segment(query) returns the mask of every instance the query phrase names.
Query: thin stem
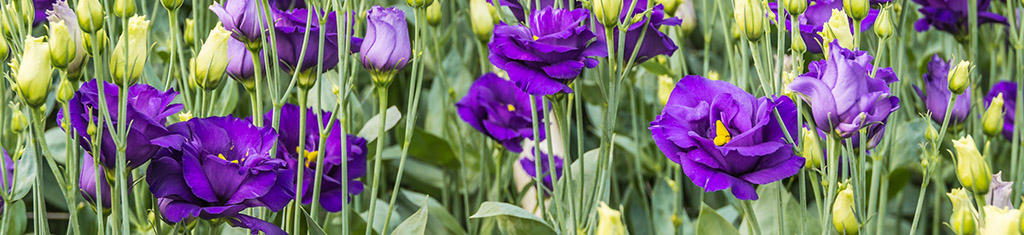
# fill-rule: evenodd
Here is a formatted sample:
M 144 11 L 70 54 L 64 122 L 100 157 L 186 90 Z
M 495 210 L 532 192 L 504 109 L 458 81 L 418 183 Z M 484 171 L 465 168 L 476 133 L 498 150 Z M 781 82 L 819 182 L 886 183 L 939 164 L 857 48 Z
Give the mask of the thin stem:
M 298 141 L 297 154 L 297 168 L 296 179 L 295 198 L 292 204 L 293 208 L 292 217 L 293 234 L 300 234 L 301 222 L 302 214 L 301 210 L 303 194 L 304 180 L 305 159 L 304 155 L 306 150 L 305 143 L 307 141 Z M 299 136 L 307 136 L 306 130 L 307 116 L 308 96 L 308 88 L 298 88 L 299 118 Z
M 376 87 L 378 95 L 378 111 L 381 122 L 379 126 L 376 149 L 374 160 L 374 167 L 373 176 L 368 213 L 367 224 L 372 226 L 375 218 L 375 210 L 379 184 L 382 161 L 381 157 L 383 150 L 385 138 L 386 126 L 384 123 L 387 113 L 388 91 L 388 84 L 378 84 Z M 373 229 L 368 227 L 364 234 L 369 235 Z M 387 230 L 385 226 L 382 230 Z M 386 77 L 391 75 L 382 75 Z
M 751 204 L 750 200 L 741 200 L 741 206 L 744 212 L 744 218 L 748 223 L 750 229 L 751 229 L 750 234 L 759 235 L 761 234 L 761 230 L 754 211 Z
M 544 173 L 542 169 L 541 162 L 540 140 L 539 127 L 538 112 L 540 112 L 537 108 L 537 98 L 531 94 L 529 96 L 530 109 L 532 117 L 533 143 L 534 141 L 533 150 L 533 156 L 535 171 L 534 177 L 535 183 L 537 204 L 535 208 L 539 208 L 542 214 L 545 214 L 544 195 L 544 182 L 541 177 Z M 549 148 L 549 155 L 553 154 Z M 546 221 L 546 216 L 544 217 Z

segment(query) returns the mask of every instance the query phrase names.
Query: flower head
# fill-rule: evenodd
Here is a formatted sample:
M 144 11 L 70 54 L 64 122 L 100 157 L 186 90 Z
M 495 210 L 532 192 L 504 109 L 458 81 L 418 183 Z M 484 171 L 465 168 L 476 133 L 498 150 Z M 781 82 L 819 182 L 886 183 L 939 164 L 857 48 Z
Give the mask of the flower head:
M 227 66 L 225 71 L 228 76 L 242 83 L 245 88 L 249 90 L 255 89 L 255 83 L 256 69 L 254 66 L 252 58 L 252 52 L 246 48 L 246 44 L 235 39 L 228 39 L 227 44 Z M 261 49 L 258 53 L 260 57 L 260 64 L 257 66 L 263 66 L 265 59 Z
M 1014 182 L 1003 181 L 1001 175 L 1001 171 L 993 175 L 992 176 L 989 193 L 985 195 L 986 201 L 988 205 L 992 205 L 1003 209 L 1012 208 L 1011 197 L 1011 192 Z
M 228 57 L 227 50 L 230 33 L 218 24 L 209 34 L 201 49 L 194 59 L 193 72 L 199 86 L 207 90 L 212 90 L 218 87 L 227 67 L 228 61 Z
M 148 51 L 147 37 L 149 29 L 150 21 L 141 16 L 134 16 L 129 19 L 128 23 L 127 30 L 123 32 L 113 50 L 110 61 L 110 69 L 116 83 L 122 86 L 134 84 L 138 77 L 142 75 L 143 69 L 147 59 Z
M 47 16 L 46 19 L 51 23 L 63 21 L 69 36 L 73 41 L 74 56 L 67 65 L 66 69 L 70 75 L 74 75 L 79 74 L 84 66 L 86 58 L 88 54 L 85 49 L 84 44 L 84 40 L 82 31 L 80 27 L 76 13 L 73 11 L 65 0 L 58 0 L 52 5 L 52 9 L 45 12 Z M 71 77 L 78 77 L 76 76 L 68 76 Z
M 12 61 L 11 65 L 16 83 L 18 93 L 27 104 L 32 107 L 39 107 L 45 103 L 50 91 L 53 67 L 51 62 L 48 43 L 44 41 L 42 37 L 37 38 L 30 36 L 26 36 L 23 46 L 24 50 L 23 54 L 20 59 Z
M 130 125 L 128 130 L 126 154 L 127 165 L 129 169 L 137 167 L 146 162 L 160 150 L 164 148 L 178 145 L 181 137 L 169 132 L 165 127 L 166 118 L 180 111 L 184 107 L 180 104 L 171 104 L 178 93 L 172 90 L 164 92 L 145 84 L 137 84 L 129 88 L 128 92 L 126 116 Z M 64 118 L 70 118 L 71 127 L 81 136 L 79 144 L 88 152 L 92 151 L 92 136 L 88 126 L 95 126 L 101 116 L 99 107 L 100 103 L 96 80 L 92 80 L 82 85 L 69 102 L 69 114 L 62 110 L 58 114 L 58 123 L 62 123 Z M 103 165 L 112 170 L 115 166 L 117 149 L 109 130 L 104 130 L 101 137 L 101 153 L 98 157 Z M 104 82 L 105 99 L 108 104 L 118 101 L 119 87 L 113 84 Z M 116 126 L 120 121 L 116 109 L 110 109 L 111 125 Z
M 849 138 L 855 148 L 859 145 L 859 138 L 867 138 L 868 149 L 875 146 L 881 139 L 889 114 L 899 108 L 899 98 L 891 95 L 887 84 L 898 80 L 891 68 L 877 69 L 875 76 L 870 76 L 875 69 L 871 63 L 872 57 L 863 51 L 852 51 L 842 47 L 834 40 L 830 45 L 829 55 L 826 60 L 810 62 L 809 72 L 795 78 L 788 88 L 797 93 L 809 104 L 817 127 L 827 133 L 835 133 L 844 138 Z M 866 128 L 866 137 L 860 136 L 859 131 Z
M 570 93 L 573 91 L 567 85 L 580 75 L 583 69 L 596 67 L 599 60 L 589 57 L 598 56 L 607 56 L 605 45 L 601 40 L 592 42 L 595 37 L 594 33 L 590 31 L 585 23 L 588 13 L 585 9 L 568 10 L 547 7 L 531 13 L 530 27 L 523 25 L 499 25 L 494 31 L 494 37 L 488 45 L 491 52 L 489 59 L 493 65 L 508 72 L 509 76 L 517 87 L 530 94 L 537 95 L 549 95 L 557 93 Z
M 531 106 L 528 94 L 514 87 L 513 83 L 503 79 L 492 73 L 488 73 L 477 79 L 470 88 L 468 92 L 456 105 L 459 116 L 466 122 L 485 135 L 500 143 L 508 150 L 514 152 L 521 152 L 523 149 L 521 144 L 524 139 L 533 138 Z M 539 113 L 543 113 L 541 99 L 538 98 L 534 101 Z M 544 128 L 540 128 L 540 138 L 544 139 Z M 539 119 L 544 115 L 538 115 Z
M 947 105 L 952 94 L 948 88 L 948 80 L 947 75 L 950 70 L 950 64 L 945 61 L 936 54 L 928 64 L 928 72 L 923 76 L 925 87 L 925 94 L 918 87 L 914 87 L 921 99 L 924 100 L 927 108 L 931 113 L 931 119 L 938 123 L 942 123 L 946 112 Z M 971 89 L 968 89 L 964 94 L 958 95 L 953 107 L 953 112 L 950 117 L 951 123 L 963 123 L 966 119 L 971 108 Z
M 784 96 L 774 99 L 765 97 L 757 98 L 733 85 L 722 81 L 713 81 L 697 76 L 686 76 L 679 81 L 662 113 L 651 124 L 650 128 L 655 142 L 667 158 L 680 165 L 684 173 L 697 185 L 709 192 L 731 188 L 733 195 L 742 200 L 756 200 L 758 196 L 754 189 L 754 184 L 767 184 L 795 175 L 805 163 L 805 159 L 794 154 L 792 144 L 786 142 L 782 124 L 789 131 L 788 136 L 797 136 L 796 107 L 788 97 Z M 777 110 L 782 119 L 777 119 L 772 110 Z
M 794 0 L 797 1 L 813 1 L 813 4 L 807 4 L 804 12 L 797 19 L 796 23 L 798 23 L 801 36 L 807 47 L 807 52 L 814 53 L 823 53 L 823 47 L 828 47 L 831 41 L 823 39 L 819 33 L 826 29 L 826 25 L 830 20 L 833 14 L 833 10 L 843 10 L 843 0 Z M 867 15 L 861 22 L 861 28 L 862 32 L 869 30 L 873 26 L 878 15 L 879 11 L 875 9 L 869 9 Z M 769 3 L 769 7 L 776 11 L 776 16 L 783 16 L 784 14 L 778 14 L 779 6 L 775 3 Z M 793 22 L 788 20 L 788 17 L 784 17 L 788 28 L 792 27 Z M 872 4 L 886 1 L 880 1 L 872 0 Z M 851 25 L 850 32 L 854 31 Z M 853 24 L 851 19 L 849 25 Z
M 651 9 L 647 9 L 647 0 L 637 0 L 636 5 L 632 11 L 632 15 L 642 15 L 649 10 L 651 11 L 651 15 L 629 25 L 627 29 L 626 34 L 624 53 L 623 57 L 629 59 L 638 44 L 640 47 L 636 54 L 635 64 L 639 64 L 644 62 L 659 55 L 671 56 L 678 48 L 669 36 L 659 30 L 663 26 L 673 26 L 682 24 L 681 19 L 666 15 L 663 5 L 657 4 Z M 622 4 L 622 10 L 619 20 L 628 22 L 632 19 L 625 19 L 630 12 L 628 10 L 632 0 L 624 0 Z M 604 27 L 599 25 L 596 32 L 600 42 L 608 42 L 604 32 Z M 616 46 L 615 50 L 619 50 L 617 43 L 619 33 L 615 32 L 614 40 L 612 44 Z M 640 40 L 642 36 L 643 41 Z
M 947 194 L 953 207 L 949 223 L 951 229 L 957 234 L 973 234 L 976 230 L 976 221 L 974 207 L 968 195 L 967 191 L 962 188 L 957 188 L 948 193 Z
M 989 192 L 992 177 L 990 167 L 977 148 L 974 138 L 969 135 L 952 141 L 956 152 L 956 174 L 962 186 L 967 189 L 976 194 L 985 194 Z
M 299 126 L 300 109 L 297 105 L 287 104 L 282 107 L 280 114 L 280 125 L 278 135 L 278 152 L 281 157 L 288 160 L 291 170 L 299 167 L 307 167 L 304 171 L 303 199 L 302 203 L 311 203 L 317 156 L 318 153 L 324 155 L 323 170 L 320 204 L 326 211 L 335 212 L 342 210 L 342 200 L 347 200 L 347 196 L 343 195 L 343 187 L 348 187 L 348 193 L 353 196 L 363 191 L 364 185 L 356 179 L 363 176 L 368 172 L 366 168 L 367 158 L 367 141 L 360 137 L 352 135 L 346 135 L 346 143 L 341 143 L 339 121 L 334 119 L 335 126 L 327 138 L 323 149 L 317 149 L 320 136 L 319 124 L 311 120 L 316 120 L 312 109 L 308 109 L 306 115 L 309 121 L 305 127 Z M 342 144 L 347 144 L 347 154 L 348 176 L 343 176 L 342 171 Z M 322 119 L 322 123 L 326 126 L 332 113 L 324 111 L 318 116 Z M 263 115 L 265 121 L 269 123 L 273 118 L 273 114 L 269 112 Z M 300 141 L 305 143 L 305 149 L 297 152 Z M 300 128 L 306 128 L 306 136 L 299 136 Z M 305 162 L 304 166 L 297 166 L 300 157 Z
M 247 0 L 224 0 L 223 4 L 216 2 L 208 8 L 215 14 L 216 14 L 225 29 L 231 33 L 232 37 L 241 41 L 259 43 L 262 34 L 261 27 L 265 30 L 270 28 L 263 19 L 263 15 L 259 11 L 259 1 Z
M 1017 82 L 1001 81 L 994 85 L 985 98 L 985 105 L 988 107 L 993 104 L 993 100 L 998 96 L 1002 95 L 1003 112 L 1002 116 L 1004 120 L 1002 130 L 1002 134 L 1007 140 L 1012 139 L 1012 136 L 1014 128 L 1016 105 L 1016 92 Z
M 306 28 L 309 11 L 305 9 L 296 9 L 287 11 L 274 10 L 277 50 L 280 63 L 287 72 L 294 73 L 306 72 L 318 67 L 318 62 L 322 62 L 322 71 L 333 69 L 337 64 L 339 59 L 338 52 L 339 35 L 336 17 L 336 12 L 327 13 L 327 19 L 323 28 L 319 27 L 319 16 L 313 15 L 308 29 Z M 358 53 L 363 40 L 356 37 L 351 37 L 350 53 Z M 322 61 L 318 60 L 319 42 L 319 30 L 325 30 L 324 44 Z M 352 22 L 352 14 L 348 13 L 346 18 L 347 22 Z M 308 40 L 304 48 L 303 45 L 304 40 Z M 308 30 L 309 39 L 305 38 Z
M 546 151 L 540 151 L 541 158 L 534 157 L 533 149 L 535 146 L 527 150 L 525 156 L 520 158 L 519 162 L 525 172 L 532 177 L 537 177 L 539 173 L 543 178 L 543 182 L 545 189 L 554 190 L 554 184 L 563 172 L 563 158 L 550 154 L 546 153 Z M 540 160 L 540 171 L 538 172 L 536 165 L 536 160 Z M 552 160 L 554 164 L 552 167 L 551 162 Z M 553 157 L 553 159 L 549 159 L 549 157 Z
M 84 157 L 81 161 L 81 169 L 79 181 L 80 194 L 87 200 L 92 203 L 96 203 L 97 195 L 97 189 L 98 185 L 102 194 L 102 202 L 104 208 L 111 208 L 111 202 L 112 196 L 109 182 L 113 179 L 108 179 L 102 168 L 97 171 L 94 164 L 93 165 L 94 159 L 89 153 L 85 153 Z M 96 182 L 96 172 L 99 172 L 100 181 Z
M 285 160 L 270 156 L 270 151 L 278 135 L 269 127 L 257 127 L 245 120 L 232 117 L 211 117 L 207 118 L 195 118 L 171 125 L 169 129 L 174 133 L 185 137 L 184 143 L 166 154 L 157 155 L 148 169 L 146 181 L 150 184 L 150 190 L 157 199 L 163 218 L 172 223 L 176 223 L 197 218 L 206 219 L 227 219 L 233 226 L 249 228 L 254 231 L 260 230 L 269 233 L 281 230 L 266 222 L 240 214 L 243 209 L 254 207 L 266 207 L 273 211 L 279 211 L 294 198 L 293 170 L 288 168 Z
M 840 190 L 837 195 L 831 209 L 833 214 L 831 219 L 834 227 L 839 234 L 858 234 L 861 225 L 857 218 L 856 207 L 854 197 L 853 187 L 848 181 L 843 183 L 839 186 Z
M 923 15 L 913 26 L 919 32 L 927 31 L 932 28 L 947 32 L 961 38 L 968 34 L 969 26 L 969 0 L 912 0 L 922 6 L 918 11 Z M 979 24 L 990 23 L 996 23 L 1007 24 L 1007 19 L 999 14 L 988 11 L 991 5 L 992 0 L 977 0 L 977 14 Z
M 366 16 L 367 28 L 365 42 L 360 49 L 360 56 L 364 67 L 368 70 L 379 72 L 391 72 L 403 69 L 411 58 L 411 46 L 404 12 L 395 7 L 385 8 L 378 5 L 371 8 Z
M 1020 223 L 1021 211 L 1015 208 L 1000 208 L 996 206 L 988 205 L 983 207 L 984 215 L 983 217 L 984 221 L 984 226 L 980 234 L 1019 234 L 1020 230 Z

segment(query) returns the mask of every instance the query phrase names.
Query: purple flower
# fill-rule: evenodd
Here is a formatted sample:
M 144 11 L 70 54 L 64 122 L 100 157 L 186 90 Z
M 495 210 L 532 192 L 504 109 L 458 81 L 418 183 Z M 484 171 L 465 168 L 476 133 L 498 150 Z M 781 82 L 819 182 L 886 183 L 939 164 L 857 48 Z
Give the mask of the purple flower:
M 664 25 L 678 25 L 682 23 L 682 20 L 674 17 L 666 18 L 663 4 L 657 4 L 654 7 L 650 17 L 639 21 L 630 25 L 626 33 L 625 47 L 623 51 L 625 58 L 629 59 L 638 44 L 640 48 L 637 52 L 635 60 L 636 65 L 642 63 L 656 56 L 661 55 L 671 56 L 678 48 L 669 36 L 660 31 L 659 28 Z M 633 11 L 633 15 L 642 15 L 646 10 L 647 0 L 637 0 L 636 5 Z M 633 0 L 625 0 L 622 4 L 622 11 L 620 14 L 620 21 L 627 21 L 628 9 Z M 607 41 L 604 30 L 604 26 L 597 27 L 597 35 L 600 41 Z M 615 31 L 613 45 L 617 46 L 618 36 L 618 31 Z M 643 35 L 643 42 L 639 41 Z
M 1002 93 L 1004 100 L 1003 114 L 1004 120 L 1004 127 L 1002 133 L 1006 139 L 1012 139 L 1013 132 L 1014 128 L 1016 104 L 1016 91 L 1017 83 L 1008 81 L 1000 81 L 994 85 L 985 98 L 985 106 L 988 107 L 991 103 L 992 99 Z
M 306 28 L 308 13 L 307 9 L 295 9 L 287 11 L 274 10 L 277 50 L 279 60 L 284 69 L 291 73 L 303 72 L 317 67 L 320 29 L 325 31 L 322 71 L 333 69 L 338 64 L 338 27 L 335 12 L 329 12 L 323 29 L 319 28 L 319 17 L 313 16 L 308 30 Z M 358 53 L 363 39 L 355 37 L 351 37 L 350 53 Z M 307 30 L 309 34 L 307 45 L 303 48 L 303 42 Z M 351 14 L 346 14 L 348 19 L 352 19 Z M 301 68 L 296 67 L 301 63 Z
M 543 183 L 546 189 L 553 190 L 554 180 L 557 180 L 563 174 L 563 159 L 560 157 L 541 152 L 540 162 L 541 168 L 541 175 L 544 176 Z M 537 177 L 537 173 L 535 158 L 531 149 L 531 151 L 527 156 L 520 158 L 519 162 L 525 172 L 532 177 Z M 549 160 L 549 156 L 553 156 L 554 166 L 554 173 L 551 175 L 551 166 Z M 554 179 L 552 179 L 552 175 L 554 175 Z
M 488 73 L 477 79 L 470 88 L 468 92 L 456 105 L 460 117 L 466 122 L 485 135 L 500 143 L 508 150 L 514 152 L 522 152 L 523 148 L 521 144 L 524 139 L 533 139 L 532 118 L 529 95 L 518 89 L 509 81 L 503 79 L 492 73 Z M 541 99 L 534 100 L 539 114 L 543 114 Z M 540 128 L 540 139 L 544 138 L 544 128 Z M 537 116 L 542 120 L 542 115 Z
M 320 138 L 318 125 L 312 109 L 308 109 L 307 114 L 306 136 L 299 136 L 299 107 L 292 104 L 285 104 L 281 109 L 278 141 L 279 147 L 278 153 L 289 161 L 290 168 L 295 169 L 299 157 L 305 158 L 303 189 L 303 203 L 311 203 L 316 164 L 316 155 L 318 151 L 324 151 L 324 164 L 320 203 L 323 208 L 331 212 L 336 212 L 342 210 L 342 200 L 348 199 L 343 193 L 343 187 L 347 186 L 349 195 L 356 195 L 363 191 L 364 185 L 357 179 L 366 175 L 367 153 L 367 141 L 360 137 L 352 135 L 346 136 L 348 173 L 347 177 L 342 174 L 342 149 L 340 124 L 338 120 L 334 120 L 334 127 L 327 139 L 324 149 L 316 149 Z M 319 115 L 325 127 L 332 113 L 324 111 Z M 299 142 L 305 141 L 305 150 L 301 153 L 297 153 Z M 263 117 L 268 124 L 272 119 L 272 113 L 268 112 Z
M 208 9 L 217 15 L 226 30 L 231 31 L 234 38 L 244 42 L 250 42 L 259 43 L 262 36 L 261 23 L 264 30 L 269 28 L 259 11 L 258 1 L 248 0 L 223 0 L 224 4 L 215 2 Z
M 225 70 L 228 76 L 240 82 L 248 89 L 254 89 L 255 81 L 255 69 L 252 58 L 252 54 L 246 47 L 244 43 L 233 38 L 228 40 L 228 64 Z M 260 59 L 260 66 L 263 66 L 265 59 L 261 49 L 259 53 Z
M 361 45 L 360 51 L 360 55 L 363 66 L 368 70 L 382 72 L 402 70 L 411 57 L 411 46 L 404 12 L 395 7 L 385 8 L 375 4 L 368 12 L 366 16 L 367 28 L 365 39 L 365 43 Z
M 796 107 L 786 95 L 774 100 L 766 97 L 757 98 L 733 85 L 722 81 L 714 81 L 698 76 L 689 75 L 678 82 L 661 114 L 651 124 L 650 129 L 656 144 L 666 157 L 680 165 L 684 173 L 697 185 L 709 192 L 731 188 L 733 195 L 742 200 L 758 200 L 753 184 L 768 184 L 791 176 L 797 173 L 805 163 L 805 159 L 793 153 L 793 144 L 787 144 L 783 124 L 791 136 L 797 136 Z M 772 113 L 777 110 L 783 123 Z
M 521 25 L 500 25 L 495 28 L 493 38 L 488 46 L 491 52 L 489 59 L 493 65 L 508 72 L 509 76 L 517 87 L 532 95 L 549 95 L 557 93 L 569 93 L 574 92 L 567 85 L 580 75 L 583 69 L 596 67 L 599 60 L 587 57 L 597 56 L 604 57 L 607 53 L 604 42 L 600 41 L 591 42 L 595 35 L 585 24 L 589 12 L 584 9 L 569 10 L 548 7 L 532 13 L 529 27 Z
M 1003 181 L 1001 176 L 1001 172 L 992 175 L 992 180 L 990 185 L 990 189 L 989 193 L 985 195 L 986 203 L 1000 208 L 1006 209 L 1012 207 L 1011 198 L 1013 185 L 1013 181 Z
M 967 35 L 969 28 L 969 13 L 968 9 L 969 5 L 969 0 L 912 0 L 922 6 L 919 11 L 924 16 L 914 23 L 914 27 L 919 33 L 933 28 L 944 31 L 959 37 Z M 996 23 L 1007 24 L 1007 19 L 1001 15 L 988 11 L 991 5 L 991 0 L 977 0 L 978 20 L 978 24 L 989 23 Z
M 96 190 L 97 186 L 95 165 L 93 164 L 94 158 L 89 153 L 85 153 L 81 163 L 81 169 L 79 181 L 80 194 L 88 201 L 92 203 L 95 203 L 97 197 Z M 111 208 L 111 200 L 112 196 L 109 181 L 113 179 L 107 179 L 107 175 L 103 173 L 102 169 L 100 169 L 101 174 L 100 175 L 101 179 L 100 183 L 104 208 Z M 132 187 L 130 183 L 128 187 Z M 129 182 L 133 181 L 130 178 Z
M 801 35 L 806 44 L 808 53 L 823 53 L 822 45 L 827 44 L 824 40 L 818 33 L 824 29 L 824 25 L 829 21 L 833 9 L 843 9 L 843 5 L 842 0 L 813 0 L 812 4 L 808 4 L 805 12 L 799 16 L 798 21 Z M 868 15 L 861 21 L 861 31 L 864 32 L 871 28 L 875 21 L 879 12 L 877 9 L 870 9 Z M 776 3 L 769 3 L 770 8 L 777 12 L 779 11 Z M 790 29 L 792 22 L 786 16 L 787 29 Z M 873 3 L 882 3 L 888 1 L 870 1 Z M 853 32 L 853 22 L 851 18 L 850 25 Z
M 157 197 L 160 210 L 166 220 L 173 223 L 199 218 L 207 220 L 220 218 L 227 219 L 233 226 L 271 233 L 283 231 L 267 223 L 240 213 L 244 209 L 252 207 L 266 207 L 276 212 L 281 209 L 294 198 L 293 170 L 287 167 L 286 161 L 269 155 L 277 135 L 271 127 L 256 127 L 246 120 L 230 117 L 195 118 L 169 126 L 172 132 L 185 137 L 184 143 L 169 153 L 156 156 L 148 169 L 147 178 L 151 192 Z
M 926 93 L 922 93 L 920 89 L 915 85 L 914 87 L 918 94 L 925 102 L 927 108 L 931 113 L 932 120 L 942 124 L 951 93 L 948 87 L 948 79 L 947 75 L 950 70 L 950 64 L 943 60 L 936 54 L 928 64 L 928 72 L 924 75 L 925 89 Z M 953 107 L 953 111 L 950 121 L 953 123 L 964 123 L 971 108 L 970 100 L 971 94 L 971 90 L 968 86 L 965 93 L 957 96 L 957 99 Z
M 47 20 L 47 16 L 46 12 L 52 10 L 54 5 L 58 0 L 32 0 L 34 9 L 35 17 L 34 15 L 33 25 L 37 25 L 42 22 Z
M 145 84 L 137 84 L 129 87 L 127 101 L 126 115 L 129 126 L 128 130 L 126 155 L 127 167 L 131 169 L 142 165 L 161 149 L 180 144 L 180 136 L 176 136 L 165 128 L 166 117 L 175 114 L 183 108 L 182 104 L 171 104 L 178 93 L 172 90 L 164 92 Z M 95 79 L 82 85 L 69 102 L 70 116 L 62 110 L 58 113 L 58 123 L 62 123 L 63 118 L 68 117 L 72 126 L 80 137 L 79 145 L 88 152 L 93 152 L 89 125 L 94 125 L 93 131 L 100 128 L 96 126 L 100 116 L 99 96 Z M 117 149 L 111 136 L 111 131 L 104 122 L 99 160 L 108 169 L 115 168 Z M 119 87 L 111 83 L 104 82 L 104 95 L 108 108 L 109 115 L 111 120 L 110 126 L 117 126 L 120 120 L 116 106 L 119 96 Z
M 519 22 L 526 22 L 526 13 L 524 9 L 522 4 L 517 0 L 499 0 L 499 5 L 502 6 L 508 7 L 513 14 Z M 555 5 L 555 0 L 530 0 L 529 3 L 531 7 L 531 11 L 544 8 Z M 563 0 L 561 5 L 565 7 L 563 8 L 568 8 L 569 0 Z M 581 8 L 580 2 L 573 1 L 577 8 Z M 488 4 L 493 4 L 492 0 L 487 0 Z M 540 7 L 536 7 L 539 1 Z
M 825 60 L 811 62 L 808 68 L 809 72 L 794 79 L 789 88 L 800 95 L 810 105 L 816 126 L 826 133 L 838 133 L 840 137 L 849 138 L 855 148 L 859 143 L 859 130 L 866 128 L 868 149 L 873 148 L 881 139 L 888 116 L 900 107 L 898 98 L 890 94 L 888 84 L 898 80 L 891 68 L 878 69 L 874 78 L 870 76 L 874 68 L 870 62 L 874 58 L 863 51 L 852 51 L 841 47 L 836 40 L 830 44 L 829 54 Z

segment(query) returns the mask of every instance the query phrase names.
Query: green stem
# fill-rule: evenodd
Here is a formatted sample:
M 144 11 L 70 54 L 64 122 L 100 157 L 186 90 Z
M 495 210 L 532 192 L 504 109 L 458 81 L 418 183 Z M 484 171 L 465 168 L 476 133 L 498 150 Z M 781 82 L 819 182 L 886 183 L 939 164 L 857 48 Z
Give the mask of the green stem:
M 529 96 L 530 109 L 532 117 L 533 143 L 534 141 L 533 150 L 533 156 L 535 173 L 534 175 L 536 194 L 536 208 L 538 208 L 542 214 L 547 214 L 545 209 L 544 200 L 544 182 L 542 176 L 545 173 L 542 171 L 541 160 L 540 142 L 539 125 L 539 120 L 537 112 L 541 112 L 539 111 L 536 104 L 537 98 L 531 94 Z M 544 219 L 547 220 L 547 216 L 543 216 Z M 549 153 L 552 154 L 549 148 Z
M 298 163 L 296 177 L 295 199 L 292 203 L 293 216 L 292 221 L 293 230 L 292 234 L 300 234 L 301 230 L 301 219 L 303 216 L 301 211 L 302 203 L 304 179 L 305 159 L 304 155 L 306 150 L 305 141 L 299 141 L 298 146 L 296 150 L 299 157 L 296 159 Z M 309 89 L 300 87 L 298 90 L 299 120 L 299 136 L 303 137 L 307 135 L 306 130 L 307 116 L 308 96 Z
M 33 210 L 35 225 L 35 234 L 49 234 L 49 222 L 46 216 L 45 201 L 43 197 L 44 190 L 43 177 L 39 176 L 34 178 L 33 195 L 34 193 Z M 42 111 L 34 107 L 29 107 L 32 111 L 33 117 L 32 128 L 35 139 L 34 144 L 35 150 L 36 172 L 43 173 L 42 165 L 45 157 L 43 155 L 44 142 L 40 141 L 44 139 L 43 132 L 43 125 L 45 125 L 45 117 Z
M 387 115 L 388 89 L 388 84 L 377 84 L 376 87 L 378 95 L 378 111 L 381 122 L 380 124 L 377 139 L 376 150 L 374 160 L 374 166 L 373 177 L 368 211 L 369 215 L 367 218 L 367 225 L 372 226 L 375 218 L 375 210 L 378 191 L 378 187 L 380 179 L 382 161 L 381 157 L 383 150 L 385 138 L 386 126 L 384 123 Z M 370 235 L 373 229 L 368 227 L 364 234 Z M 376 75 L 379 76 L 391 76 L 389 75 Z M 388 230 L 385 226 L 382 230 Z
M 741 206 L 744 212 L 744 220 L 748 221 L 748 225 L 750 230 L 750 234 L 757 235 L 761 235 L 761 230 L 754 211 L 751 204 L 750 200 L 741 200 Z

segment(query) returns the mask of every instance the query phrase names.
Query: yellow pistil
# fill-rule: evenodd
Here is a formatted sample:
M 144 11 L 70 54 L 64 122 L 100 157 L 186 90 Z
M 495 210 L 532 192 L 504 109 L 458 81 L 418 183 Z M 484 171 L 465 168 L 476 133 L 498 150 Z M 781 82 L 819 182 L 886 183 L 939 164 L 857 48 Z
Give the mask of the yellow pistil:
M 305 161 L 306 159 L 305 166 L 308 168 L 310 168 L 310 164 L 311 162 L 315 162 L 317 159 L 318 151 L 306 151 L 305 156 Z
M 716 135 L 714 139 L 714 144 L 718 146 L 722 146 L 729 142 L 731 139 L 731 135 L 726 128 L 721 120 L 717 120 L 719 121 L 716 121 Z
M 223 154 L 218 154 L 218 158 L 225 160 L 227 160 L 226 157 L 225 158 Z M 229 162 L 237 164 L 240 161 L 238 160 L 230 160 Z
M 511 104 L 507 104 L 507 107 L 508 111 L 513 112 L 516 110 L 515 106 L 514 106 Z
M 534 41 L 538 40 L 540 38 L 538 36 L 534 35 L 533 38 Z

